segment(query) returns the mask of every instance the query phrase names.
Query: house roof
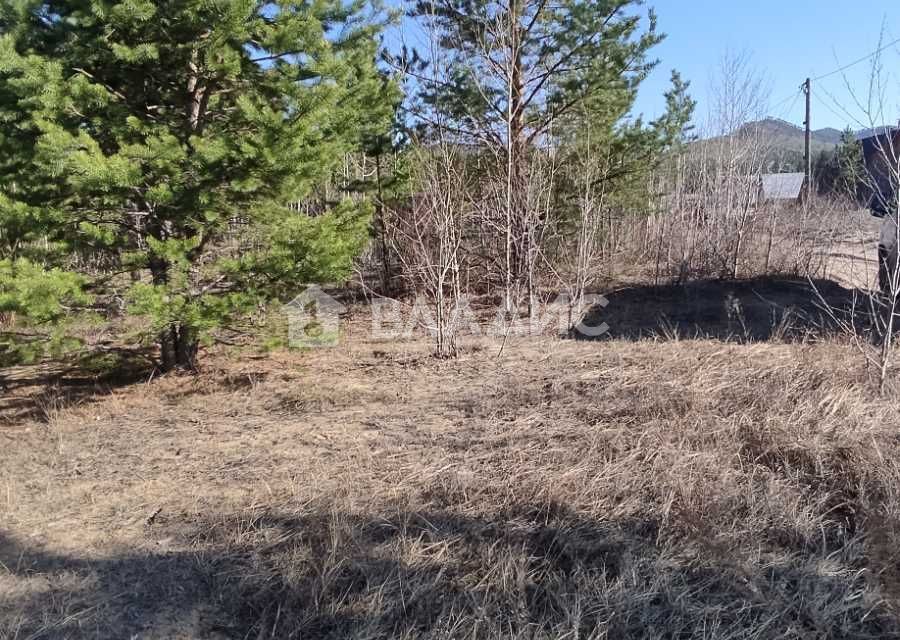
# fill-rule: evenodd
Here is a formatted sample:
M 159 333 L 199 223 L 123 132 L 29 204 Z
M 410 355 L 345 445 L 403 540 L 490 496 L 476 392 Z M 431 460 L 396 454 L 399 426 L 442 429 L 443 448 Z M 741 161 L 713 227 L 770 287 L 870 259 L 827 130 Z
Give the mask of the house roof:
M 858 131 L 855 138 L 859 141 L 863 141 L 896 132 L 900 129 L 892 126 L 881 126 L 879 127 L 870 128 Z
M 900 128 L 892 128 L 884 127 L 877 130 L 869 130 L 870 134 L 864 137 L 859 138 L 865 160 L 870 171 L 873 170 L 873 159 L 881 157 L 888 161 L 892 164 L 900 144 Z
M 805 180 L 805 173 L 780 173 L 778 174 L 764 174 L 762 177 L 762 198 L 765 200 L 792 200 L 799 199 Z

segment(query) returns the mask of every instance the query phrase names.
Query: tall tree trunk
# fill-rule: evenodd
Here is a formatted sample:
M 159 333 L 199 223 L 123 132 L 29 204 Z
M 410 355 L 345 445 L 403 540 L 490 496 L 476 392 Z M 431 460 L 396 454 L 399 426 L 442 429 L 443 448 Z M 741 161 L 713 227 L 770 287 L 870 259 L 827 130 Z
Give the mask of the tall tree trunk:
M 525 266 L 526 241 L 527 229 L 525 224 L 523 170 L 525 128 L 524 123 L 524 106 L 523 63 L 521 47 L 522 33 L 520 0 L 512 0 L 509 5 L 508 58 L 507 132 L 506 219 L 506 270 L 505 279 L 507 312 L 512 313 L 512 293 L 514 289 L 518 292 Z
M 175 320 L 161 332 L 159 336 L 161 369 L 165 372 L 176 370 L 196 371 L 199 342 L 195 330 Z M 210 95 L 210 88 L 203 78 L 201 72 L 199 51 L 194 50 L 188 68 L 188 79 L 187 84 L 188 100 L 186 118 L 188 135 L 202 134 L 204 118 Z M 150 260 L 150 268 L 154 285 L 167 285 L 169 278 L 168 273 L 170 265 L 166 259 L 159 256 L 153 256 Z M 162 238 L 171 236 L 171 229 L 165 233 L 159 232 L 158 237 Z
M 159 338 L 161 354 L 161 367 L 164 373 L 177 370 L 186 371 L 197 371 L 197 356 L 199 344 L 194 332 L 190 329 L 182 325 L 172 325 L 163 330 Z
M 195 332 L 181 324 L 171 324 L 163 329 L 158 336 L 160 351 L 160 366 L 163 372 L 168 372 L 179 369 L 189 371 L 196 371 L 196 361 L 199 344 Z M 153 284 L 159 286 L 167 284 L 169 266 L 166 260 L 154 255 L 150 260 L 150 267 Z
M 199 345 L 195 331 L 182 325 L 178 327 L 177 331 L 176 346 L 176 367 L 183 370 L 190 371 L 196 371 L 197 367 L 197 356 Z
M 376 217 L 378 221 L 378 232 L 380 236 L 380 246 L 382 265 L 382 293 L 387 296 L 390 296 L 392 292 L 392 274 L 387 237 L 388 231 L 384 202 L 381 167 L 381 153 L 377 153 L 375 157 L 376 183 L 377 188 Z

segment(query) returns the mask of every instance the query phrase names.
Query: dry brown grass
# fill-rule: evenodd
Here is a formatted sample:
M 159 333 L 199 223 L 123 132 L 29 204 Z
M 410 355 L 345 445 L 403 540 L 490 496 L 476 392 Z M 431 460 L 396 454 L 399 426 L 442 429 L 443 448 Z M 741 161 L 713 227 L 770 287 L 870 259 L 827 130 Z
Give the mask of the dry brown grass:
M 767 342 L 741 345 L 710 340 L 583 343 L 554 340 L 512 340 L 497 359 L 496 344 L 468 350 L 459 361 L 433 361 L 426 343 L 369 344 L 357 339 L 335 350 L 252 360 L 220 357 L 197 378 L 169 377 L 63 403 L 42 399 L 50 409 L 0 425 L 0 638 L 568 638 L 882 638 L 899 636 L 900 407 L 871 393 L 852 349 L 834 340 L 818 344 Z
M 877 244 L 880 222 L 866 211 L 852 209 L 847 203 L 819 199 L 809 208 L 794 206 L 776 208 L 765 206 L 741 216 L 730 217 L 718 210 L 701 214 L 691 210 L 665 209 L 644 219 L 626 218 L 618 221 L 613 233 L 616 249 L 609 258 L 608 270 L 614 273 L 615 280 L 639 283 L 699 280 L 726 277 L 748 278 L 767 277 L 773 275 L 820 278 L 826 277 L 846 286 L 862 288 L 873 285 L 877 272 Z

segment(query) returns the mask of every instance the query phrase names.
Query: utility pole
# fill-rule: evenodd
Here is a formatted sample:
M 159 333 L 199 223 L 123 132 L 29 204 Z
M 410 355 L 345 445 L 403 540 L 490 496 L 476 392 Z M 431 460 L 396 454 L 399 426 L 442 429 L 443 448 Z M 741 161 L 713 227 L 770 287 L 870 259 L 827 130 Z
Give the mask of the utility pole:
M 807 78 L 801 88 L 805 95 L 806 100 L 805 123 L 805 154 L 804 158 L 805 162 L 806 198 L 806 202 L 810 203 L 813 188 L 812 181 L 811 133 L 811 79 Z

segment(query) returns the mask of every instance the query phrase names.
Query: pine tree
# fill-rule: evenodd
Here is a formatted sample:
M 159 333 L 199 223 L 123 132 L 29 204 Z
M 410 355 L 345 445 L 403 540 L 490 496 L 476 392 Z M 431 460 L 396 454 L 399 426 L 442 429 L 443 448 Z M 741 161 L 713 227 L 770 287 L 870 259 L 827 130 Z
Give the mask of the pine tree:
M 689 94 L 690 83 L 684 80 L 677 71 L 671 71 L 671 88 L 665 93 L 666 111 L 658 118 L 647 123 L 640 117 L 629 119 L 628 114 L 634 98 L 608 111 L 604 117 L 592 112 L 583 114 L 566 129 L 560 151 L 566 156 L 565 165 L 573 167 L 576 173 L 582 171 L 585 159 L 590 158 L 594 162 L 595 188 L 606 194 L 608 204 L 621 210 L 646 213 L 651 195 L 651 176 L 664 160 L 674 158 L 684 145 L 693 139 L 692 124 L 696 103 Z M 578 183 L 582 178 L 566 173 L 571 182 Z
M 449 58 L 447 77 L 422 84 L 422 102 L 417 112 L 424 116 L 429 108 L 454 121 L 460 135 L 482 140 L 508 141 L 514 152 L 550 133 L 551 126 L 587 106 L 601 112 L 632 102 L 636 87 L 656 63 L 647 59 L 648 50 L 661 41 L 652 10 L 643 33 L 641 16 L 629 11 L 643 0 L 562 0 L 550 3 L 543 0 L 418 0 L 412 14 L 429 24 Z
M 848 127 L 842 134 L 840 142 L 835 151 L 835 155 L 838 174 L 836 188 L 840 193 L 856 199 L 865 177 L 865 169 L 862 145 L 853 130 Z
M 420 96 L 410 109 L 423 125 L 420 134 L 426 137 L 436 130 L 459 141 L 490 149 L 503 164 L 493 171 L 505 179 L 505 276 L 507 295 L 524 279 L 530 293 L 533 289 L 531 269 L 538 251 L 533 245 L 540 232 L 533 227 L 541 221 L 529 213 L 526 201 L 529 157 L 534 150 L 558 144 L 559 138 L 578 129 L 586 120 L 618 122 L 633 104 L 637 87 L 655 65 L 646 55 L 661 39 L 652 10 L 646 18 L 633 11 L 642 0 L 418 0 L 412 12 L 436 36 L 441 49 L 430 75 L 419 74 Z M 403 66 L 418 73 L 409 60 Z
M 835 194 L 853 199 L 857 199 L 865 182 L 866 174 L 862 146 L 852 129 L 848 128 L 842 132 L 840 141 L 836 147 L 820 153 L 815 160 L 814 172 L 818 188 L 822 192 Z
M 71 303 L 86 303 L 85 289 L 109 294 L 110 287 L 124 287 L 129 312 L 142 315 L 160 346 L 162 368 L 194 368 L 199 342 L 208 333 L 263 301 L 307 283 L 341 278 L 367 238 L 370 207 L 362 201 L 329 202 L 318 216 L 301 215 L 289 205 L 308 199 L 329 178 L 342 158 L 389 125 L 397 92 L 375 66 L 380 25 L 377 11 L 364 0 L 317 0 L 313 2 L 230 0 L 78 0 L 72 1 L 0 0 L 0 221 L 0 309 L 30 313 L 21 278 L 53 279 L 40 321 L 57 321 Z M 134 280 L 71 273 L 88 257 L 113 271 L 134 273 Z

